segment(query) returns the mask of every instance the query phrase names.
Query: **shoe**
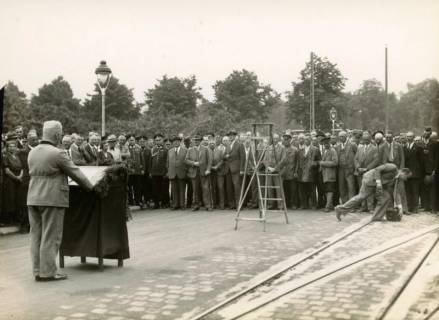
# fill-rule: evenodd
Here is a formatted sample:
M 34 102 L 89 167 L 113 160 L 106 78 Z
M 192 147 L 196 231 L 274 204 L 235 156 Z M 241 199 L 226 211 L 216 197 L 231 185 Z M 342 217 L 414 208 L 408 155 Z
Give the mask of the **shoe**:
M 332 211 L 332 209 L 328 208 L 324 208 L 323 211 L 327 213 Z
M 338 205 L 336 208 L 335 206 L 336 217 L 338 221 L 341 221 L 341 216 L 344 214 L 340 211 L 340 207 Z
M 169 210 L 174 211 L 180 209 L 179 207 L 173 207 Z
M 192 208 L 192 211 L 198 211 L 199 209 L 199 207 L 196 207 Z
M 35 276 L 35 280 L 38 282 L 43 282 L 56 281 L 65 280 L 69 277 L 65 274 L 56 274 L 55 276 L 49 277 L 45 277 Z
M 209 208 L 209 207 L 205 210 L 208 211 L 213 211 L 213 208 Z

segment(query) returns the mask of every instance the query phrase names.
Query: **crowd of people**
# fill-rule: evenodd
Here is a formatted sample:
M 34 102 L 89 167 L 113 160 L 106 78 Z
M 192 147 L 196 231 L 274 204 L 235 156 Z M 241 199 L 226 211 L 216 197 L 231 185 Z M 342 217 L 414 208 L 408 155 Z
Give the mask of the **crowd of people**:
M 398 134 L 355 130 L 340 131 L 335 134 L 319 132 L 297 133 L 289 130 L 281 134 L 274 134 L 272 143 L 267 139 L 255 139 L 250 132 L 240 133 L 232 129 L 226 135 L 210 134 L 186 137 L 182 134 L 167 136 L 159 133 L 151 137 L 122 134 L 102 137 L 95 132 L 91 132 L 85 137 L 75 133 L 63 136 L 60 148 L 65 150 L 69 158 L 78 166 L 102 166 L 125 165 L 129 172 L 127 194 L 128 204 L 150 209 L 169 208 L 173 210 L 211 210 L 236 209 L 239 203 L 243 181 L 250 184 L 247 196 L 243 203 L 243 208 L 258 208 L 260 201 L 256 179 L 250 179 L 254 171 L 263 172 L 279 172 L 281 178 L 266 176 L 268 186 L 282 183 L 287 208 L 291 210 L 321 209 L 328 212 L 359 195 L 366 173 L 385 164 L 392 164 L 399 170 L 404 169 L 405 182 L 399 186 L 402 210 L 406 214 L 416 213 L 420 209 L 437 213 L 439 209 L 439 144 L 436 133 L 426 126 L 423 136 L 417 136 L 412 132 Z M 37 131 L 29 130 L 26 134 L 22 126 L 2 136 L 1 193 L 0 224 L 19 223 L 25 233 L 29 227 L 26 199 L 29 182 L 28 153 L 40 142 Z M 355 206 L 346 206 L 338 211 L 356 210 L 363 212 L 372 212 L 380 200 L 372 193 L 364 194 Z M 272 200 L 267 202 L 270 209 L 283 209 L 284 201 Z M 269 192 L 270 198 L 279 199 L 279 189 L 271 188 Z M 259 165 L 255 166 L 264 146 L 268 146 Z

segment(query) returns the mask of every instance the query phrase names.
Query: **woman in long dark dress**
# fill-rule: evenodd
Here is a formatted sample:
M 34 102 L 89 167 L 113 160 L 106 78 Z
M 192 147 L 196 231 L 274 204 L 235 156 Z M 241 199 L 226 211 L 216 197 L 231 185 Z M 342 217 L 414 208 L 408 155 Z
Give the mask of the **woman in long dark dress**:
M 6 144 L 6 151 L 2 159 L 3 181 L 3 190 L 1 215 L 1 223 L 8 224 L 19 222 L 20 198 L 20 187 L 23 174 L 22 165 L 17 153 L 17 142 L 15 137 L 8 137 Z

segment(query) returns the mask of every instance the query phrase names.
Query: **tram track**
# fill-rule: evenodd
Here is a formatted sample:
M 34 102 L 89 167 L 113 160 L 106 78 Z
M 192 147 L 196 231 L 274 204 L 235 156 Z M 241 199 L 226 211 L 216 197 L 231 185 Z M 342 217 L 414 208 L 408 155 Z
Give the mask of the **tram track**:
M 290 270 L 292 270 L 350 237 L 368 226 L 371 222 L 367 222 L 360 225 L 334 239 L 310 253 L 298 259 L 280 270 L 265 277 L 261 280 L 216 304 L 216 305 L 189 319 L 192 320 L 203 320 L 211 318 L 212 315 L 218 315 L 226 309 L 231 309 L 232 305 L 236 311 L 233 315 L 229 315 L 220 317 L 228 320 L 239 319 L 254 312 L 287 295 L 311 285 L 318 281 L 340 273 L 342 271 L 367 261 L 382 254 L 399 248 L 416 240 L 439 230 L 439 225 L 423 229 L 421 232 L 416 232 L 397 241 L 391 241 L 382 246 L 370 250 L 344 263 L 336 263 L 326 268 L 292 281 L 282 289 L 270 294 L 264 294 L 260 297 L 248 302 L 239 304 L 244 298 L 249 296 L 259 289 L 266 287 L 270 287 L 273 281 L 280 278 Z M 391 303 L 377 319 L 384 320 L 387 313 L 415 274 L 408 276 L 407 283 L 402 286 L 401 291 L 394 296 Z M 438 237 L 432 246 L 416 267 L 414 273 L 420 268 L 429 254 L 437 244 L 439 240 Z

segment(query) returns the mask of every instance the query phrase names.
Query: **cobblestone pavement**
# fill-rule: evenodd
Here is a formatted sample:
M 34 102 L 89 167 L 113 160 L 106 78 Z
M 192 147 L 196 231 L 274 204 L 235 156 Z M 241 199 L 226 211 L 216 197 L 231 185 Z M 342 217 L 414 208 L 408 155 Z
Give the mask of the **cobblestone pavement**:
M 106 269 L 99 273 L 96 260 L 89 264 L 81 265 L 78 258 L 66 258 L 66 270 L 69 280 L 57 283 L 35 283 L 31 276 L 28 250 L 28 237 L 21 235 L 8 236 L 0 239 L 0 254 L 9 258 L 0 260 L 0 319 L 46 319 L 50 320 L 93 319 L 174 319 L 185 318 L 209 307 L 248 284 L 251 280 L 293 256 L 320 246 L 329 238 L 368 217 L 364 215 L 349 215 L 340 224 L 332 214 L 308 211 L 289 212 L 290 224 L 286 225 L 280 214 L 270 217 L 266 232 L 262 232 L 262 225 L 254 222 L 242 222 L 237 232 L 233 230 L 234 212 L 221 211 L 193 213 L 160 210 L 135 212 L 133 221 L 129 223 L 131 258 L 125 262 L 125 268 L 117 268 L 115 261 L 105 261 Z M 327 285 L 295 293 L 292 302 L 261 315 L 265 319 L 297 319 L 291 315 L 296 314 L 304 319 L 316 319 L 343 314 L 348 319 L 364 319 L 371 306 L 380 303 L 385 291 L 400 274 L 391 270 L 405 269 L 414 253 L 423 248 L 424 242 L 416 242 L 406 249 L 389 253 L 383 262 L 363 266 L 330 281 Z M 290 276 L 304 275 L 380 244 L 388 240 L 439 222 L 438 218 L 428 214 L 420 214 L 404 218 L 403 223 L 374 223 L 345 242 L 345 247 L 326 251 L 318 256 L 304 270 L 294 269 Z M 257 215 L 256 211 L 246 211 L 246 214 Z M 280 278 L 277 286 L 283 284 Z
M 398 282 L 405 278 L 405 273 L 415 270 L 412 264 L 419 262 L 422 246 L 431 246 L 432 240 L 427 241 L 422 237 L 417 243 L 384 255 L 358 267 L 340 272 L 330 281 L 322 281 L 294 292 L 257 312 L 250 315 L 245 319 L 374 319 L 381 312 L 380 308 L 398 288 Z M 336 263 L 348 260 L 370 249 L 377 248 L 384 243 L 389 240 L 401 237 L 411 232 L 439 223 L 438 217 L 425 214 L 405 218 L 403 223 L 373 223 L 322 253 L 315 258 L 302 264 L 273 282 L 270 287 L 263 287 L 240 301 L 237 306 L 232 306 L 220 313 L 224 319 L 233 314 L 233 310 L 238 310 L 240 305 L 245 306 L 255 300 L 269 294 L 272 290 L 278 290 L 290 282 L 312 274 Z M 431 283 L 424 298 L 426 303 L 431 305 L 438 287 Z M 419 303 L 415 303 L 413 309 L 419 308 Z M 433 241 L 437 236 L 432 234 Z M 404 318 L 394 318 L 398 320 Z
M 65 272 L 69 274 L 69 280 L 55 283 L 36 283 L 31 276 L 29 256 L 29 241 L 27 235 L 13 235 L 0 238 L 0 253 L 2 257 L 0 264 L 0 319 L 144 319 L 177 319 L 189 311 L 210 307 L 223 292 L 227 292 L 289 257 L 319 245 L 325 239 L 360 221 L 364 216 L 352 215 L 341 223 L 337 222 L 334 215 L 321 212 L 301 211 L 289 212 L 290 224 L 286 225 L 281 215 L 275 214 L 269 218 L 266 232 L 262 232 L 262 224 L 253 222 L 242 222 L 238 231 L 233 230 L 234 212 L 221 211 L 193 213 L 189 211 L 177 212 L 161 210 L 135 212 L 133 221 L 129 223 L 131 258 L 125 262 L 124 268 L 117 268 L 115 261 L 105 261 L 105 272 L 98 271 L 96 258 L 86 265 L 81 265 L 78 258 L 66 258 Z M 257 215 L 257 211 L 246 211 L 245 214 Z

